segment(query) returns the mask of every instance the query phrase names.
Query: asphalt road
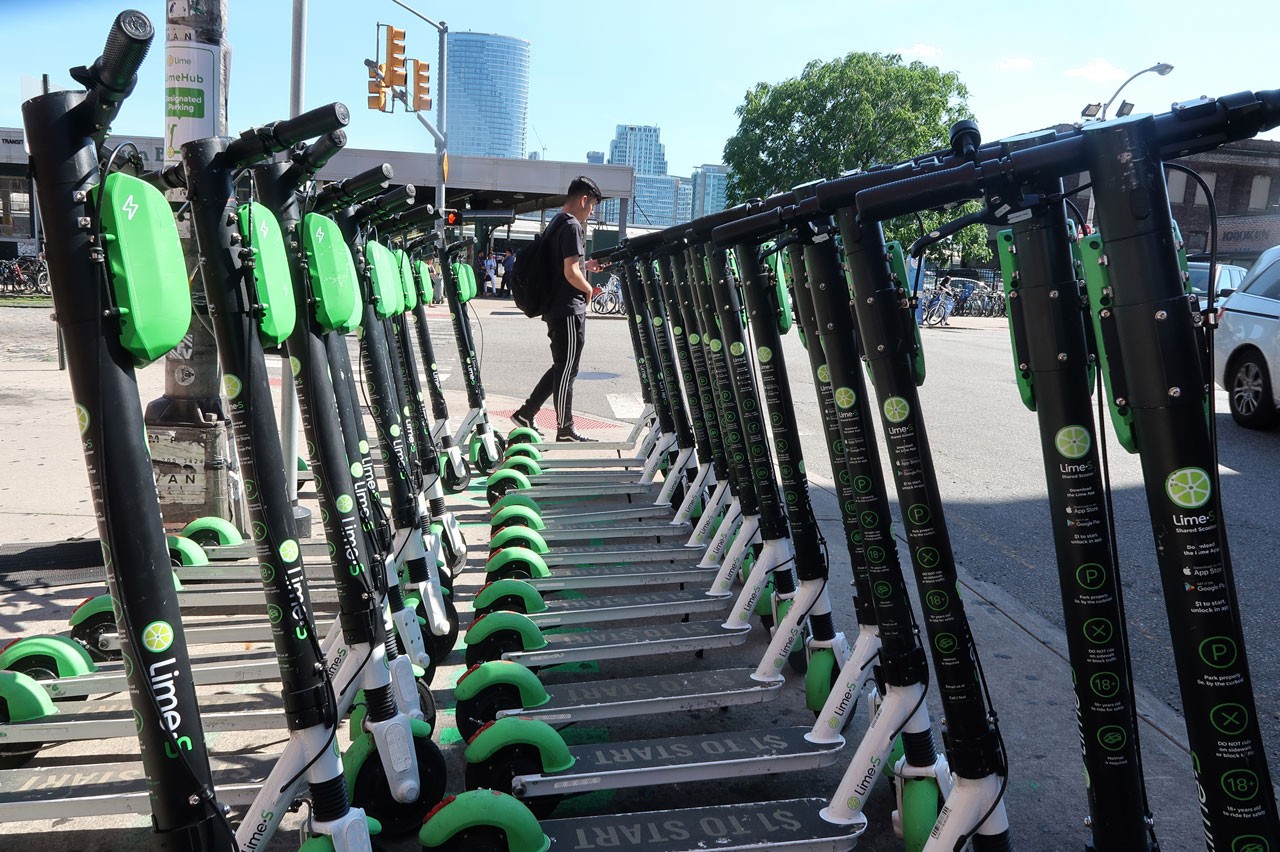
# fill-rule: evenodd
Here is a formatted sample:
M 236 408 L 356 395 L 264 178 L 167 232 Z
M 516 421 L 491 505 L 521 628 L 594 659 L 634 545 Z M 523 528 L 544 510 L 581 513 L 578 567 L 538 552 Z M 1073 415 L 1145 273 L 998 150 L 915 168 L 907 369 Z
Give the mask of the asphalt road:
M 1008 330 L 1003 320 L 956 318 L 950 327 L 923 330 L 928 377 L 920 392 L 948 524 L 959 567 L 974 578 L 999 587 L 1042 618 L 1061 628 L 1063 622 L 1036 417 L 1022 405 L 1015 383 Z M 1237 426 L 1226 411 L 1226 396 L 1219 388 L 1216 416 L 1225 514 L 1254 687 L 1268 754 L 1280 756 L 1280 651 L 1271 634 L 1280 614 L 1280 586 L 1274 579 L 1280 545 L 1277 476 L 1280 472 L 1280 431 L 1255 433 Z M 1181 705 L 1139 459 L 1123 450 L 1106 429 L 1114 513 L 1135 678 L 1140 685 L 1178 711 Z M 624 418 L 639 401 L 639 386 L 629 335 L 621 318 L 590 316 L 575 404 L 577 412 Z M 525 318 L 508 303 L 482 303 L 475 312 L 486 341 L 483 375 L 492 393 L 524 397 L 531 380 L 524 378 L 549 361 L 541 322 Z M 831 480 L 807 358 L 794 332 L 783 341 L 805 452 L 806 467 L 816 488 Z

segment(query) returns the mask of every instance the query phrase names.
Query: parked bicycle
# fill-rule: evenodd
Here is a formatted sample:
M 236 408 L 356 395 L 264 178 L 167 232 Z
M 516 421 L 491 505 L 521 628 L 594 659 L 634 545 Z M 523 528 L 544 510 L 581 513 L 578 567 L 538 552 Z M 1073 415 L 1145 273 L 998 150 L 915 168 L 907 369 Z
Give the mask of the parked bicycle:
M 50 279 L 47 264 L 42 257 L 24 256 L 14 259 L 0 261 L 0 293 L 11 295 L 29 295 L 34 294 L 51 295 Z
M 616 274 L 611 274 L 607 282 L 602 286 L 594 287 L 591 302 L 591 308 L 594 313 L 605 314 L 621 314 L 623 310 L 623 304 L 621 282 Z

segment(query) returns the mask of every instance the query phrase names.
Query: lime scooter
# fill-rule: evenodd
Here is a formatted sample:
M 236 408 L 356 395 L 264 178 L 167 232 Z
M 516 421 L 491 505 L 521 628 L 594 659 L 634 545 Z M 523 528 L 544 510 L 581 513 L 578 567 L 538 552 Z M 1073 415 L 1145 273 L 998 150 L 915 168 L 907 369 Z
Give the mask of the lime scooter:
M 1201 351 L 1179 262 L 1177 237 L 1161 172 L 1165 158 L 1214 148 L 1230 140 L 1250 137 L 1280 122 L 1280 91 L 1177 102 L 1168 114 L 1127 117 L 1086 128 L 1077 137 L 1038 151 L 1014 145 L 1001 161 L 969 168 L 964 180 L 957 180 L 957 171 L 930 177 L 930 190 L 970 195 L 997 176 L 1030 194 L 1061 175 L 1087 168 L 1093 176 L 1100 233 L 1086 237 L 1081 247 L 1093 324 L 1113 424 L 1123 446 L 1141 456 L 1180 685 L 1209 847 L 1265 848 L 1280 838 L 1274 796 L 1256 720 L 1218 489 L 1218 475 L 1207 409 L 1212 380 L 1196 353 Z M 1054 454 L 1078 450 L 1081 443 L 1055 435 Z M 1015 229 L 1014 246 L 1027 238 Z
M 87 466 L 93 488 L 106 569 L 125 626 L 123 645 L 130 661 L 130 695 L 143 770 L 152 781 L 143 794 L 156 831 L 171 848 L 197 850 L 234 849 L 215 791 L 194 688 L 188 680 L 172 677 L 186 668 L 189 659 L 175 600 L 166 591 L 171 586 L 166 545 L 145 442 L 134 367 L 157 358 L 179 342 L 189 323 L 190 303 L 186 288 L 165 286 L 164 272 L 176 272 L 185 285 L 185 270 L 167 203 L 154 221 L 169 224 L 168 240 L 158 240 L 147 226 L 156 212 L 154 199 L 135 200 L 142 220 L 116 215 L 118 180 L 105 187 L 98 165 L 98 149 L 129 92 L 155 32 L 148 18 L 130 9 L 115 18 L 102 55 L 90 66 L 71 70 L 84 92 L 60 91 L 23 103 L 24 128 L 30 139 L 56 311 L 65 344 Z M 47 698 L 41 702 L 34 682 L 19 674 L 0 673 L 7 698 L 0 705 L 6 723 L 55 712 Z M 4 800 L 15 799 L 8 776 L 2 784 Z M 25 689 L 31 700 L 25 701 L 9 688 Z

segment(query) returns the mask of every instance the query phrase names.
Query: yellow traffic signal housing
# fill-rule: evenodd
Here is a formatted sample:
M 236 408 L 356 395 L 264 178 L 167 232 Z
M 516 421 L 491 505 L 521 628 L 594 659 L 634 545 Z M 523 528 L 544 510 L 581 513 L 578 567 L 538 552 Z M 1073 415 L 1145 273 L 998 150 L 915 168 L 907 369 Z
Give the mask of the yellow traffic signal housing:
M 414 60 L 413 105 L 414 111 L 430 111 L 432 107 L 432 101 L 430 93 L 430 64 L 421 60 Z
M 370 67 L 369 72 L 368 93 L 369 91 L 368 109 L 375 109 L 384 112 L 388 110 L 388 90 L 379 78 L 379 73 L 384 67 L 379 65 L 377 69 Z
M 388 24 L 386 28 L 385 57 L 385 76 L 384 81 L 386 85 L 404 87 L 407 82 L 405 47 L 405 31 Z

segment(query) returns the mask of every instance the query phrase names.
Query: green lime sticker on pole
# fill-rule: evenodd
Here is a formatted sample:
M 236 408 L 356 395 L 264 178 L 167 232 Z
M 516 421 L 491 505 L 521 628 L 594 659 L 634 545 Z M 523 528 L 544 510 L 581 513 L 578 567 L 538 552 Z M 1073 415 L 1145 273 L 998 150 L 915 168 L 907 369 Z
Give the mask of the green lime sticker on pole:
M 883 410 L 885 418 L 891 423 L 897 424 L 906 420 L 910 413 L 910 405 L 904 398 L 895 396 L 887 399 L 883 405 Z
M 1211 481 L 1206 471 L 1197 467 L 1185 467 L 1174 471 L 1166 478 L 1165 491 L 1169 499 L 1177 506 L 1188 509 L 1201 507 L 1208 502 L 1212 494 Z
M 1090 432 L 1084 427 L 1077 425 L 1068 425 L 1058 430 L 1055 436 L 1055 449 L 1065 458 L 1075 460 L 1083 457 L 1089 453 L 1092 445 Z
M 148 651 L 158 654 L 167 651 L 173 643 L 175 637 L 175 633 L 172 627 L 168 622 L 160 620 L 148 624 L 141 633 L 141 643 Z

